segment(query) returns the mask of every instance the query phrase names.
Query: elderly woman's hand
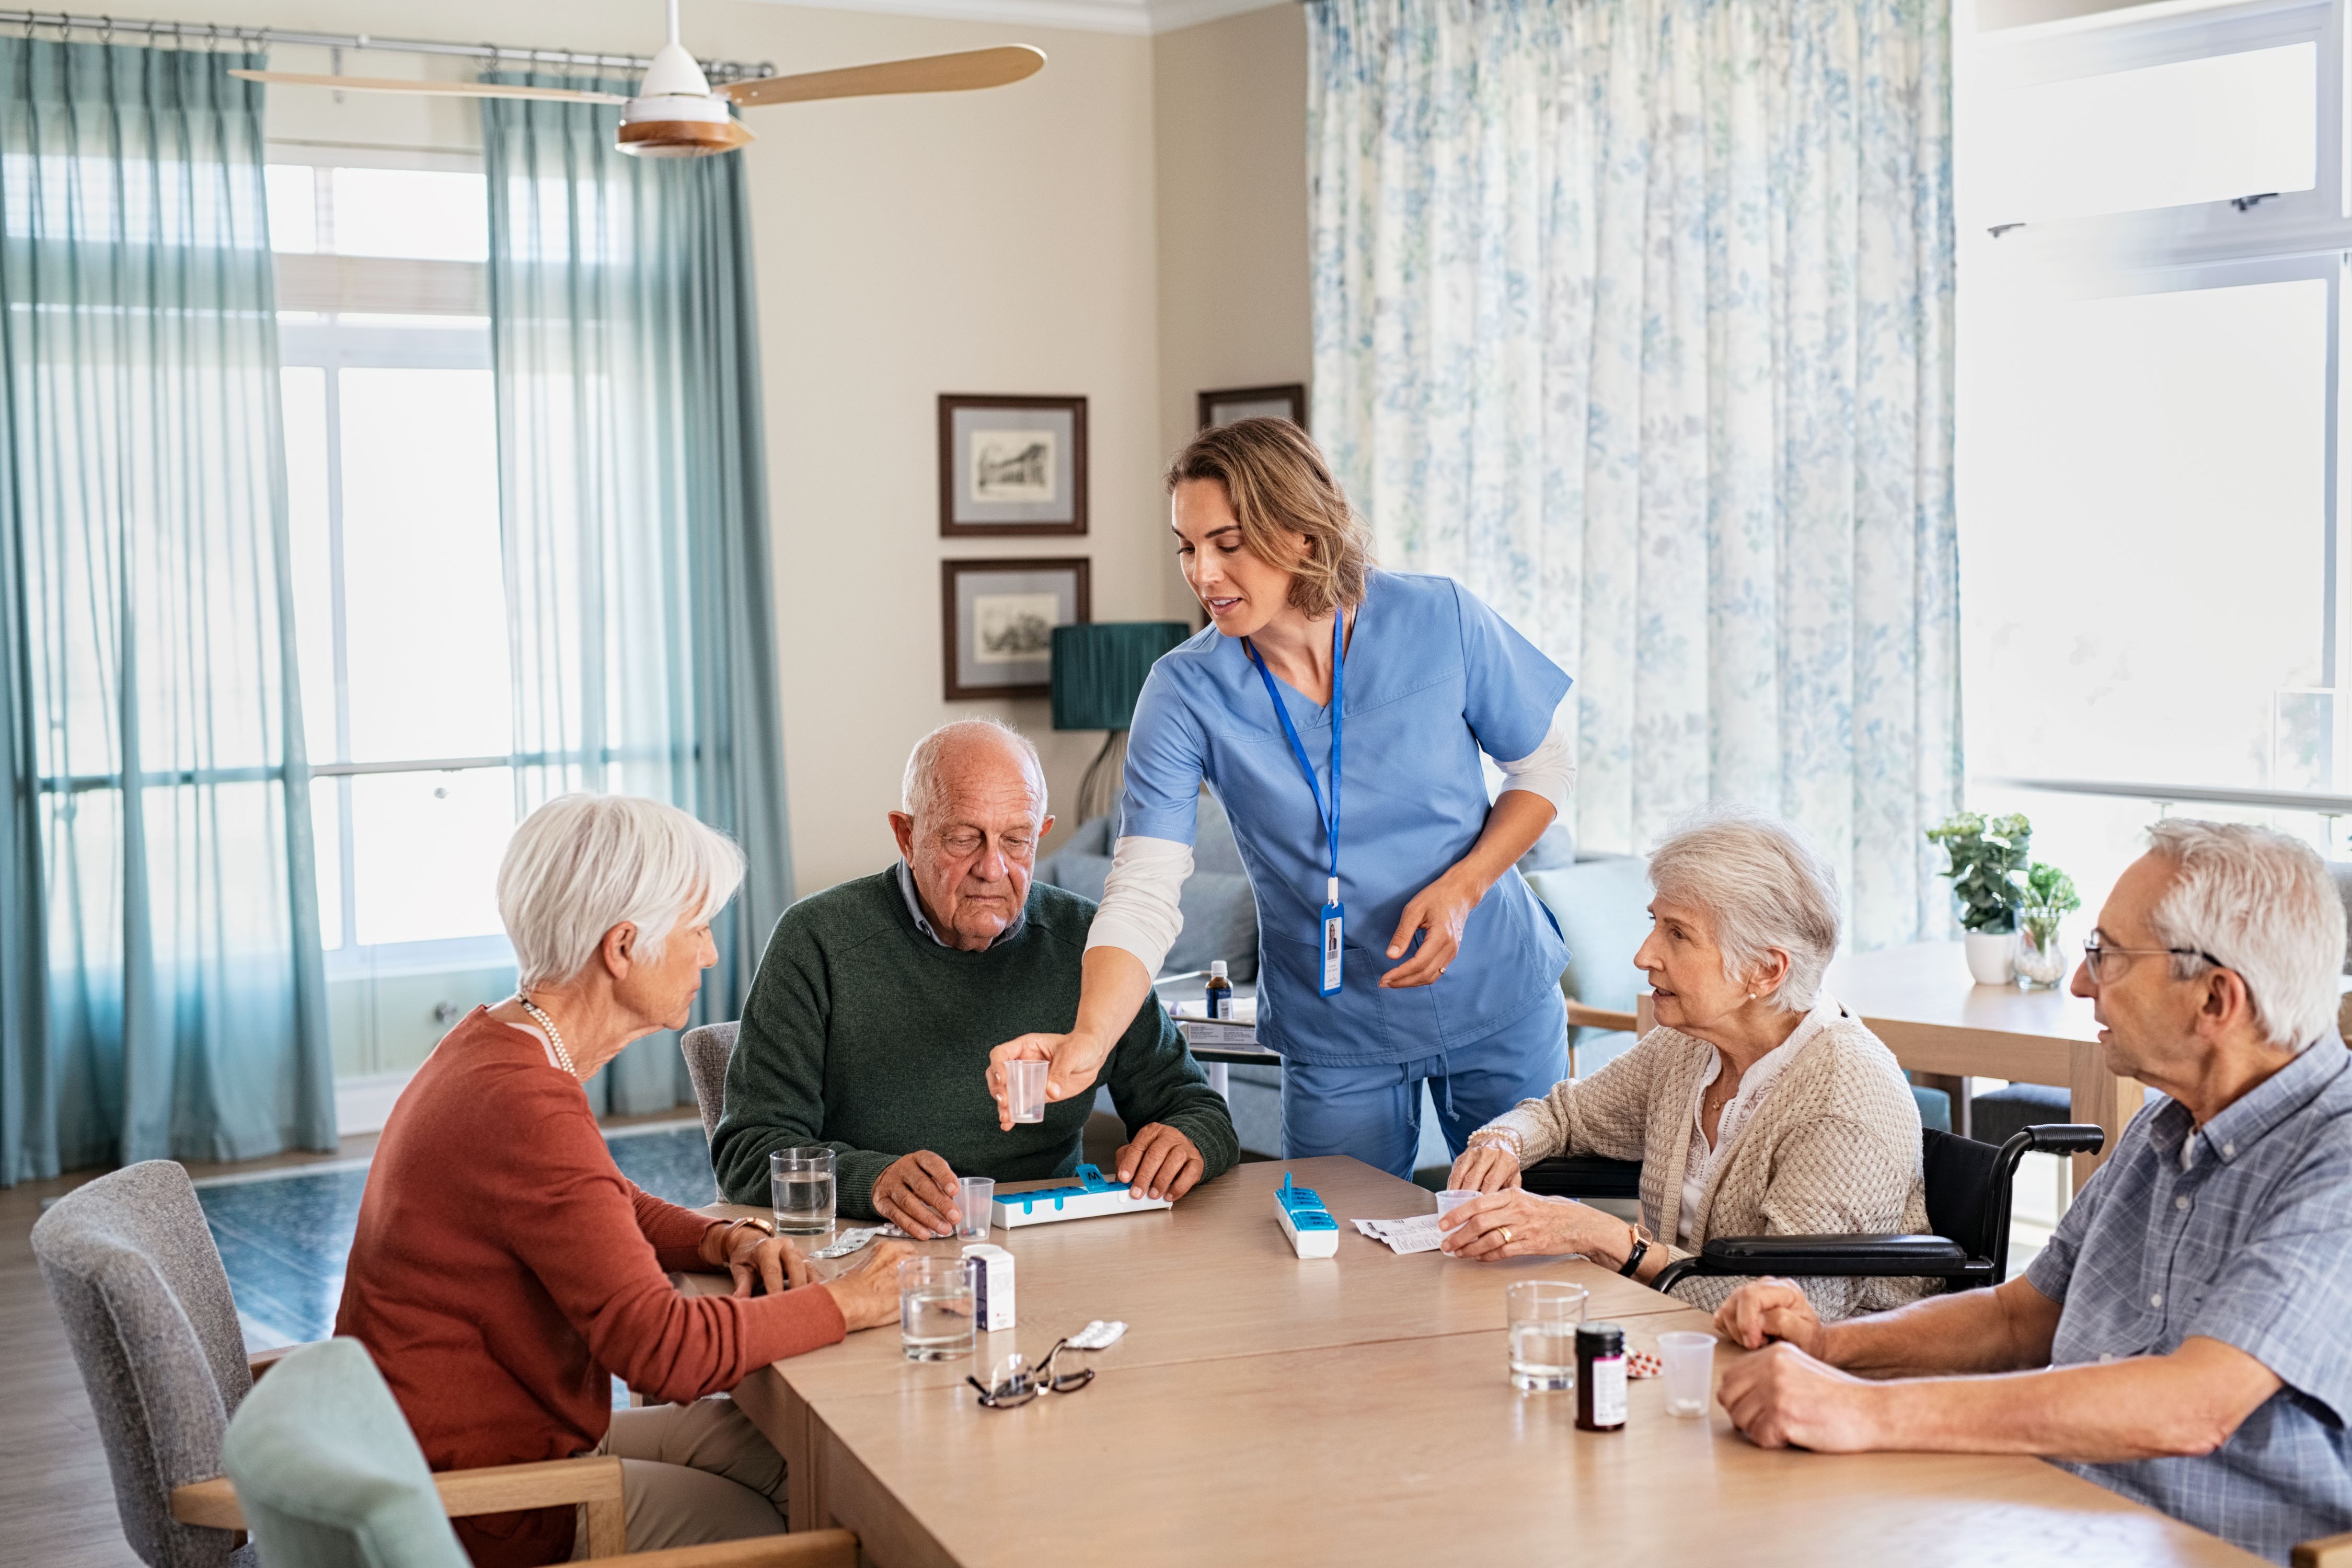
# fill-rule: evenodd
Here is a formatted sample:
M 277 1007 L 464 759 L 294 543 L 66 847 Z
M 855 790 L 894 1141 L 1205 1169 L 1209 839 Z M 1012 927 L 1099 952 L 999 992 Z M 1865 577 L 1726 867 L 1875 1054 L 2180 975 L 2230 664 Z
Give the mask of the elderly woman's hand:
M 1471 1143 L 1452 1165 L 1446 1184 L 1449 1190 L 1491 1193 L 1506 1191 L 1521 1187 L 1521 1165 L 1517 1149 L 1508 1140 L 1497 1137 L 1483 1141 L 1475 1133 Z
M 812 1279 L 811 1269 L 791 1239 L 769 1235 L 755 1225 L 730 1223 L 712 1229 L 719 1255 L 711 1258 L 709 1241 L 703 1247 L 706 1260 L 728 1269 L 732 1279 L 732 1296 L 751 1297 L 758 1285 L 772 1295 L 806 1284 Z
M 832 1294 L 850 1331 L 898 1322 L 900 1310 L 898 1279 L 899 1262 L 918 1255 L 907 1242 L 877 1238 L 865 1248 L 863 1262 L 845 1273 L 814 1287 Z
M 1443 1250 L 1449 1255 L 1484 1262 L 1527 1256 L 1583 1255 L 1606 1267 L 1617 1268 L 1630 1253 L 1630 1227 L 1623 1222 L 1584 1205 L 1567 1200 L 1542 1197 L 1517 1189 L 1474 1197 L 1439 1218 Z

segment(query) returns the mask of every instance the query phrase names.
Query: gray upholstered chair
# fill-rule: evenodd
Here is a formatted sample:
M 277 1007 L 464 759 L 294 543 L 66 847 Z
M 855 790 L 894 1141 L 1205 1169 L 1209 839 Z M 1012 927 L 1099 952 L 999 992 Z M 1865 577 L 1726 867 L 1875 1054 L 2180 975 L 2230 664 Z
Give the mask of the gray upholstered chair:
M 724 1081 L 729 1062 L 736 1044 L 740 1023 L 725 1022 L 688 1029 L 679 1036 L 681 1049 L 694 1089 L 707 1142 L 715 1142 L 715 1134 L 724 1108 Z
M 621 1551 L 623 1470 L 619 1459 L 604 1457 L 434 1475 L 370 1356 L 355 1340 L 339 1339 L 303 1347 L 289 1355 L 248 1396 L 227 1426 L 222 1452 L 236 1500 L 268 1568 L 467 1568 L 467 1559 L 446 1517 L 577 1500 L 590 1505 L 592 1556 L 610 1557 Z M 637 1561 L 665 1568 L 854 1568 L 856 1539 L 835 1529 L 647 1554 Z
M 173 1514 L 174 1489 L 219 1475 L 222 1434 L 253 1382 L 226 1272 L 185 1171 L 169 1161 L 131 1164 L 85 1184 L 58 1199 L 33 1227 L 30 1239 L 91 1402 L 112 1477 L 122 1529 L 131 1549 L 152 1568 L 215 1568 L 254 1561 L 229 1529 L 208 1528 Z

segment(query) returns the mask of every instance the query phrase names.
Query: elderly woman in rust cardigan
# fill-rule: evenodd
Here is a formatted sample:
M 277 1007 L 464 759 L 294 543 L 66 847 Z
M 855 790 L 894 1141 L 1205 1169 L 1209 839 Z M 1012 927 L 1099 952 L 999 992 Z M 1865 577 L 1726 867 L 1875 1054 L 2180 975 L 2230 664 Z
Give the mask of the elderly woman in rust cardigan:
M 740 882 L 741 858 L 734 844 L 676 808 L 630 797 L 571 795 L 548 803 L 519 827 L 498 876 L 501 914 L 519 957 L 518 995 L 467 1016 L 443 1039 L 394 1108 L 370 1170 L 335 1329 L 370 1349 L 435 1469 L 614 1454 L 624 1460 L 628 1549 L 635 1552 L 781 1531 L 782 1460 L 723 1394 L 755 1368 L 896 1319 L 896 1243 L 880 1243 L 864 1268 L 816 1283 L 791 1245 L 753 1222 L 719 1222 L 647 1195 L 615 1169 L 583 1085 L 633 1038 L 685 1025 L 704 969 L 716 961 L 708 924 Z M 558 1508 L 456 1521 L 470 1555 L 485 1568 L 565 1561 L 574 1551 L 574 1510 Z M 668 1280 L 669 1269 L 731 1270 L 734 1295 L 686 1297 Z M 614 1411 L 612 1375 L 666 1405 Z

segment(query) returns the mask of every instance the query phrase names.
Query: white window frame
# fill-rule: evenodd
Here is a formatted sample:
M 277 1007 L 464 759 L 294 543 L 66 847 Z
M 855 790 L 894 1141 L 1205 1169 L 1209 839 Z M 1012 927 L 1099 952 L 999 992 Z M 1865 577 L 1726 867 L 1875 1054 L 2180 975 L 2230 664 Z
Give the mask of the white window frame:
M 1955 122 L 1961 165 L 1958 212 L 1962 318 L 1988 306 L 1971 299 L 1971 277 L 1991 281 L 1996 298 L 2116 297 L 2317 278 L 2328 289 L 2322 530 L 2325 568 L 2322 669 L 2334 692 L 2332 795 L 2295 791 L 2146 786 L 2132 781 L 1981 780 L 2173 803 L 2209 803 L 2332 815 L 2352 794 L 2352 552 L 2343 549 L 2341 463 L 2347 401 L 2343 395 L 2346 283 L 2352 276 L 2352 157 L 2347 157 L 2347 0 L 2249 0 L 2221 6 L 2174 0 L 2047 23 L 1974 34 L 1965 0 L 1958 18 L 1965 44 L 1957 56 Z M 1967 184 L 1967 139 L 1973 116 L 1988 111 L 1993 94 L 2013 88 L 2305 42 L 2315 43 L 2314 186 L 2239 208 L 2230 198 L 2153 210 L 2008 225 Z
M 331 204 L 320 197 L 320 252 L 276 254 L 281 366 L 326 371 L 327 502 L 336 723 L 335 758 L 311 765 L 312 778 L 337 781 L 338 843 L 317 851 L 334 854 L 339 869 L 341 945 L 324 952 L 329 979 L 500 966 L 513 963 L 511 947 L 502 934 L 372 945 L 359 942 L 352 779 L 361 775 L 461 772 L 513 766 L 509 756 L 352 762 L 345 619 L 338 372 L 347 368 L 408 367 L 488 370 L 492 362 L 487 323 L 486 263 L 341 256 L 331 252 Z M 271 143 L 267 161 L 281 164 L 481 172 L 478 156 L 418 151 Z M 451 328 L 349 326 L 332 319 L 342 314 L 449 315 Z

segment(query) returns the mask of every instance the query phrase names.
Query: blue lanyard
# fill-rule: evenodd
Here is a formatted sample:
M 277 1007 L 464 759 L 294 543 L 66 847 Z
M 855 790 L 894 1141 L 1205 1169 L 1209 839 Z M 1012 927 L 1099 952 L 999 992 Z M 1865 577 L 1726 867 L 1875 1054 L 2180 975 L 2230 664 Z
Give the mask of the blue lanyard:
M 1244 641 L 1244 648 L 1262 679 L 1288 743 L 1306 777 L 1315 799 L 1318 819 L 1326 828 L 1329 852 L 1329 877 L 1336 881 L 1339 858 L 1344 680 L 1342 637 L 1345 617 L 1343 605 L 1334 610 L 1331 770 L 1333 788 L 1328 815 L 1311 763 L 1268 668 L 1251 643 Z

